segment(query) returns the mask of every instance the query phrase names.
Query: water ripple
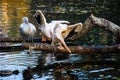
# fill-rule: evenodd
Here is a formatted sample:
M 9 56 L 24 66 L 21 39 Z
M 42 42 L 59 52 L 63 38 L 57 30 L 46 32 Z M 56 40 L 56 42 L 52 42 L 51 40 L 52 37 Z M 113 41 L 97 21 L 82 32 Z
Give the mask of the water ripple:
M 5 52 L 7 53 L 3 52 L 5 53 L 0 53 L 0 54 L 4 54 L 5 55 L 0 55 L 0 70 L 5 70 L 5 69 L 10 70 L 14 70 L 18 69 L 16 70 L 22 69 L 23 69 L 23 70 L 29 66 L 30 67 L 35 67 L 33 66 L 37 65 L 37 61 L 39 56 L 40 56 L 40 52 L 35 52 L 34 50 L 32 54 L 27 54 L 27 52 L 26 51 L 22 51 L 20 52 Z

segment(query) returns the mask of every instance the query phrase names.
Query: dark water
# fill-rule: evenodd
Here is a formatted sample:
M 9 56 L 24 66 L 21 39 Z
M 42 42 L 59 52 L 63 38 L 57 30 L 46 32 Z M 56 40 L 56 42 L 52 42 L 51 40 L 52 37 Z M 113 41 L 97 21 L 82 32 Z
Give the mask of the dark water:
M 19 51 L 17 52 L 0 52 L 0 70 L 9 70 L 13 71 L 18 70 L 20 73 L 17 75 L 3 76 L 2 78 L 0 75 L 0 80 L 22 80 L 23 79 L 22 75 L 22 71 L 26 69 L 27 69 L 28 66 L 32 68 L 36 66 L 37 64 L 38 55 L 39 57 L 41 54 L 40 50 L 39 52 L 33 52 L 33 54 L 31 55 L 27 54 L 27 51 Z
M 119 55 L 113 54 L 115 55 L 102 55 L 98 54 L 92 55 L 73 55 L 71 58 L 69 54 L 64 60 L 55 61 L 53 58 L 53 54 L 49 53 L 50 52 L 34 51 L 31 55 L 27 53 L 26 49 L 22 51 L 6 52 L 0 52 L 0 71 L 5 70 L 10 70 L 12 71 L 17 70 L 20 72 L 17 75 L 13 74 L 5 76 L 0 76 L 0 80 L 28 80 L 24 77 L 23 79 L 23 74 L 24 70 L 28 70 L 28 73 L 25 74 L 28 74 L 30 70 L 30 78 L 36 80 L 62 80 L 120 80 L 120 69 L 118 64 L 120 59 Z M 8 36 L 14 36 L 12 37 L 20 36 L 19 31 L 19 26 L 22 22 L 22 17 L 27 16 L 30 18 L 30 22 L 35 23 L 33 18 L 32 16 L 35 12 L 36 9 L 40 9 L 44 12 L 47 19 L 49 23 L 49 21 L 58 19 L 63 20 L 67 20 L 71 22 L 71 24 L 80 22 L 84 22 L 84 20 L 88 17 L 89 13 L 87 10 L 81 10 L 80 6 L 78 7 L 72 5 L 72 3 L 69 3 L 65 5 L 63 3 L 59 4 L 60 3 L 55 4 L 51 4 L 50 1 L 46 1 L 46 3 L 42 3 L 45 1 L 40 0 L 42 1 L 36 0 L 37 1 L 31 0 L 0 0 L 0 28 L 2 28 L 2 33 L 0 33 L 1 34 L 8 34 Z M 87 35 L 79 40 L 74 42 L 75 44 L 86 45 L 93 45 L 91 46 L 98 45 L 109 45 L 113 44 L 111 33 L 107 33 L 109 32 L 103 30 L 103 29 L 96 28 L 92 30 L 87 34 Z M 60 64 L 53 69 L 49 68 L 41 70 L 40 69 L 36 70 L 33 69 L 42 65 L 48 65 L 49 63 L 53 64 L 58 63 L 61 63 Z M 100 65 L 99 62 L 93 63 L 96 65 L 85 63 L 79 63 L 82 62 L 86 62 L 89 61 L 102 61 Z M 64 66 L 65 65 L 61 64 L 63 62 L 71 63 L 67 66 Z M 60 65 L 64 65 L 62 66 L 64 67 L 60 67 Z M 62 5 L 62 7 L 60 6 L 58 5 Z M 80 64 L 75 64 L 78 63 Z M 83 64 L 85 65 L 80 65 Z

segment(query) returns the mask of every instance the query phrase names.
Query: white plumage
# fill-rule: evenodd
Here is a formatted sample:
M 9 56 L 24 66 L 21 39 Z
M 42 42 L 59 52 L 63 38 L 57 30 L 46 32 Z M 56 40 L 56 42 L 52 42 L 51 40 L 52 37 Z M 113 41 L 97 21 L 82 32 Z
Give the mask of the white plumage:
M 32 43 L 33 41 L 33 37 L 35 36 L 36 32 L 36 28 L 31 22 L 30 24 L 27 17 L 24 17 L 22 18 L 23 22 L 20 26 L 20 33 L 23 38 L 24 43 L 26 39 L 32 38 Z M 32 49 L 34 49 L 34 47 L 31 47 L 29 44 L 29 49 L 28 53 L 32 54 L 30 53 L 32 53 Z
M 60 20 L 55 20 L 50 22 L 52 23 L 47 23 L 46 19 L 43 14 L 42 11 L 38 10 L 37 10 L 34 16 L 34 17 L 39 25 L 40 26 L 39 29 L 40 29 L 42 34 L 42 38 L 43 40 L 41 41 L 49 39 L 49 40 L 53 40 L 52 41 L 51 45 L 56 45 L 54 44 L 59 43 L 60 44 L 58 48 L 60 49 L 64 49 L 64 48 L 70 53 L 71 53 L 70 49 L 69 49 L 64 41 L 64 37 L 65 38 L 62 34 L 63 31 L 67 31 L 68 27 L 67 23 L 68 24 L 70 23 L 68 21 Z M 62 47 L 63 44 L 64 47 Z
M 69 34 L 70 33 L 73 31 L 76 33 L 76 32 L 80 32 L 82 29 L 82 23 L 72 24 L 74 25 L 67 25 L 70 23 L 68 21 L 60 20 L 55 20 L 50 22 L 52 23 L 47 23 L 46 19 L 44 15 L 41 10 L 36 10 L 36 12 L 34 16 L 34 17 L 39 25 L 40 27 L 39 28 L 41 31 L 42 41 L 50 40 L 49 41 L 51 40 L 52 41 L 51 44 L 52 45 L 54 46 L 55 45 L 59 48 L 57 49 L 64 50 L 66 49 L 70 54 L 71 52 L 71 51 L 67 45 L 66 44 L 64 40 Z
M 22 21 L 23 19 L 23 22 L 20 26 L 20 32 L 24 40 L 30 38 L 32 38 L 32 40 L 34 35 L 35 37 L 36 32 L 36 28 L 31 22 L 30 24 L 27 17 L 23 17 Z
M 59 28 L 59 32 L 61 32 L 67 29 L 67 25 L 65 24 L 60 24 L 58 20 L 57 22 L 46 23 L 45 26 L 46 27 L 41 27 L 39 28 L 44 35 L 49 38 L 52 38 L 52 33 L 53 35 L 55 31 L 54 31 L 56 26 L 56 28 Z M 59 26 L 56 25 L 59 24 Z M 57 32 L 56 33 L 57 35 Z

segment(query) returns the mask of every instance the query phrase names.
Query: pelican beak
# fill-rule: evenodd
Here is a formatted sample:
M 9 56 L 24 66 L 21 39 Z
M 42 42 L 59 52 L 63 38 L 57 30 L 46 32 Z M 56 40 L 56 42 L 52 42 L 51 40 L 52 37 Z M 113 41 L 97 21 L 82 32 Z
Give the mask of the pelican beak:
M 36 12 L 33 16 L 39 25 L 40 23 L 41 25 L 41 19 L 39 14 L 37 10 Z
M 37 16 L 36 12 L 33 16 L 35 19 Z
M 33 16 L 35 19 L 38 15 L 38 13 L 36 9 L 36 12 Z

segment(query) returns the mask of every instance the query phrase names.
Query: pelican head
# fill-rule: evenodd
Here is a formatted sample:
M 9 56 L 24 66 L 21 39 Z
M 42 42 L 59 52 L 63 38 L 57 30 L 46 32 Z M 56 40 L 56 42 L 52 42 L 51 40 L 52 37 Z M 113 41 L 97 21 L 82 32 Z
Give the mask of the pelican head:
M 28 17 L 23 17 L 22 19 L 24 23 L 28 23 Z
M 45 24 L 46 23 L 46 19 L 44 15 L 41 10 L 36 10 L 36 12 L 33 17 L 34 17 L 38 24 L 41 25 Z

